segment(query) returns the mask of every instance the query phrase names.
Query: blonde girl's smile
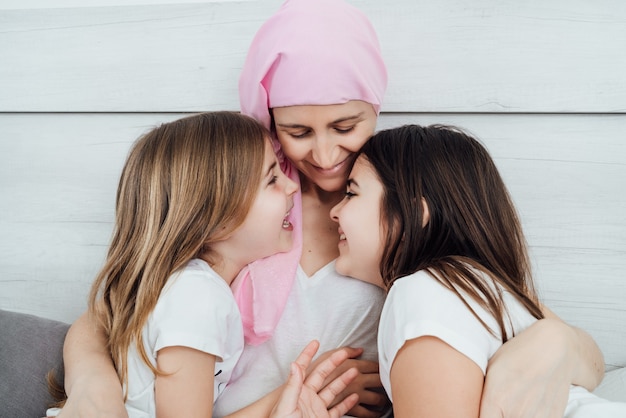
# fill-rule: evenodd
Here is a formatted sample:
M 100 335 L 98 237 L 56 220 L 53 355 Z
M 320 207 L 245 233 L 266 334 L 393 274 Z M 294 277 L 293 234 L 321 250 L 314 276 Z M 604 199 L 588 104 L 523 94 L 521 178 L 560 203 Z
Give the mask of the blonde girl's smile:
M 293 231 L 293 226 L 289 219 L 291 208 L 290 209 L 286 214 L 284 220 L 283 218 L 282 228 L 285 230 L 289 231 Z M 291 207 L 293 207 L 293 203 L 291 203 Z

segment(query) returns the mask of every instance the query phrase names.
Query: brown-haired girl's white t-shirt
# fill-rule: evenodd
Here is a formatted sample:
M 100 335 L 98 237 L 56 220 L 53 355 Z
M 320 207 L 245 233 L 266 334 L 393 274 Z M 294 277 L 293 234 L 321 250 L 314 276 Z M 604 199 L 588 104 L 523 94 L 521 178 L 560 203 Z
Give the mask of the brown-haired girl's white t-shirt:
M 395 281 L 389 292 L 382 311 L 378 334 L 379 363 L 381 379 L 389 398 L 393 401 L 390 378 L 390 371 L 397 354 L 406 341 L 424 336 L 432 336 L 440 339 L 476 363 L 485 375 L 488 361 L 502 344 L 501 332 L 494 317 L 466 294 L 465 299 L 477 315 L 494 331 L 495 335 L 491 334 L 470 311 L 459 296 L 424 271 L 420 271 Z M 571 386 L 567 408 L 564 417 L 571 418 L 626 417 L 626 403 L 611 402 L 594 395 L 582 387 Z M 512 294 L 501 289 L 508 314 L 504 321 L 509 338 L 521 332 L 537 320 L 528 311 Z

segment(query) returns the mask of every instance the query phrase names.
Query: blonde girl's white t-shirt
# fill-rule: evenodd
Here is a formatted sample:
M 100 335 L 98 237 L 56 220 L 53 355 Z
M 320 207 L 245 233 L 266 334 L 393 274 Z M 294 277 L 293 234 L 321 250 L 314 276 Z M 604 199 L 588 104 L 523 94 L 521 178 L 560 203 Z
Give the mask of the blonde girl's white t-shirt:
M 396 281 L 389 292 L 382 311 L 378 334 L 379 363 L 381 379 L 389 398 L 393 401 L 390 378 L 390 373 L 395 357 L 406 341 L 423 336 L 435 336 L 466 356 L 480 367 L 484 375 L 489 360 L 502 344 L 500 330 L 495 318 L 466 294 L 465 299 L 482 320 L 495 332 L 495 336 L 490 333 L 469 310 L 458 296 L 424 271 L 419 271 Z M 609 402 L 592 394 L 582 387 L 571 386 L 565 418 L 626 417 L 626 403 Z M 508 336 L 512 336 L 521 332 L 537 320 L 524 307 L 512 294 L 503 290 L 503 298 L 510 318 L 504 318 Z
M 152 365 L 156 366 L 158 351 L 166 347 L 177 346 L 189 347 L 216 356 L 213 400 L 217 399 L 224 389 L 241 354 L 244 345 L 241 318 L 231 290 L 224 280 L 203 260 L 193 259 L 181 271 L 171 276 L 161 294 L 156 306 L 143 330 L 144 347 Z M 126 407 L 130 418 L 156 417 L 154 388 L 155 378 L 153 373 L 143 361 L 134 346 L 129 350 L 128 361 L 128 395 Z
M 309 278 L 299 266 L 295 280 L 284 311 L 272 337 L 268 341 L 256 346 L 246 345 L 242 356 L 225 391 L 217 400 L 214 410 L 214 416 L 221 417 L 242 408 L 259 399 L 284 383 L 288 376 L 290 364 L 310 341 L 315 339 L 321 342 L 318 354 L 343 346 L 361 347 L 365 349 L 363 357 L 369 360 L 376 360 L 377 355 L 376 340 L 376 332 L 381 309 L 384 301 L 384 293 L 380 288 L 364 282 L 337 274 L 334 260 Z

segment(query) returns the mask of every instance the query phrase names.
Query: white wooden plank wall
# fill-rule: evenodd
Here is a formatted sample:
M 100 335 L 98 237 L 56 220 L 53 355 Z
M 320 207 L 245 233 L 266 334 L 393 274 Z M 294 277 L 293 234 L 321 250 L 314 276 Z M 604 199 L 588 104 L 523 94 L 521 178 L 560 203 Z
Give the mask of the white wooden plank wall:
M 531 249 L 540 291 L 546 303 L 569 322 L 590 331 L 603 348 L 608 368 L 626 365 L 626 51 L 626 3 L 619 0 L 486 1 L 356 0 L 351 2 L 366 12 L 378 30 L 391 81 L 379 125 L 380 129 L 406 123 L 452 123 L 466 128 L 482 139 L 495 157 L 520 211 Z M 103 260 L 111 229 L 115 190 L 121 167 L 131 141 L 154 125 L 192 112 L 225 109 L 238 110 L 237 79 L 249 42 L 258 27 L 283 0 L 190 2 L 136 1 L 131 5 L 116 5 L 114 0 L 97 0 L 79 5 L 72 1 L 0 0 L 0 307 L 72 322 L 85 308 L 87 288 Z

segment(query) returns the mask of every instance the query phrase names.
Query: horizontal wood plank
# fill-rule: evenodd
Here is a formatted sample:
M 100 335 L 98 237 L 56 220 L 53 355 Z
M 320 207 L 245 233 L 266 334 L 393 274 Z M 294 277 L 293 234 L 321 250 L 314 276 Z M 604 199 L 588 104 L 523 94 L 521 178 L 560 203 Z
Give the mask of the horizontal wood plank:
M 521 2 L 478 0 L 468 5 L 464 0 L 398 0 L 390 3 L 377 0 L 353 0 L 371 19 L 379 34 L 384 55 L 389 68 L 390 84 L 383 109 L 389 112 L 626 113 L 626 24 L 626 2 L 618 0 L 525 1 Z M 0 9 L 0 112 L 182 112 L 238 108 L 237 81 L 247 48 L 256 30 L 281 4 L 282 0 L 221 1 L 198 4 L 172 1 L 166 4 L 98 7 Z

